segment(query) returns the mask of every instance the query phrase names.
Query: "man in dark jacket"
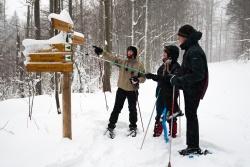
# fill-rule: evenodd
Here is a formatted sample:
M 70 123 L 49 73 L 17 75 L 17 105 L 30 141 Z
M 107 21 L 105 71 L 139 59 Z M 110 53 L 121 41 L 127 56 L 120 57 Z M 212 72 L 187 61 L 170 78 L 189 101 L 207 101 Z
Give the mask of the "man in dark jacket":
M 182 155 L 187 155 L 191 153 L 200 153 L 201 151 L 199 145 L 199 127 L 197 114 L 197 110 L 199 105 L 200 99 L 203 99 L 208 85 L 208 68 L 206 56 L 203 50 L 198 43 L 202 36 L 202 33 L 196 30 L 190 25 L 184 25 L 179 29 L 178 34 L 178 39 L 181 49 L 185 51 L 183 57 L 183 61 L 181 65 L 181 70 L 179 75 L 169 76 L 171 84 L 183 90 L 185 105 L 185 113 L 187 121 L 186 142 L 187 148 L 178 152 Z
M 174 75 L 178 74 L 179 70 L 180 70 L 180 66 L 177 60 L 179 56 L 179 49 L 177 46 L 173 45 L 169 45 L 164 47 L 162 59 L 163 63 L 159 68 L 157 71 L 157 75 L 149 73 L 145 74 L 145 75 L 147 79 L 151 79 L 157 82 L 156 95 L 157 99 L 156 104 L 156 109 L 157 113 L 155 119 L 154 133 L 153 136 L 158 138 L 161 134 L 163 129 L 162 126 L 161 118 L 163 113 L 164 108 L 166 107 L 168 111 L 168 115 L 171 115 L 172 104 L 173 94 L 173 87 L 171 84 L 164 82 L 164 77 L 169 74 L 174 74 Z M 174 111 L 172 112 L 176 113 L 180 111 L 179 107 L 177 103 L 177 99 L 179 95 L 179 90 L 175 88 L 174 105 Z M 175 138 L 177 133 L 177 120 L 175 117 L 173 121 L 172 133 L 171 137 Z M 171 121 L 167 121 L 169 122 L 169 132 L 171 132 Z M 178 114 L 181 115 L 181 113 Z

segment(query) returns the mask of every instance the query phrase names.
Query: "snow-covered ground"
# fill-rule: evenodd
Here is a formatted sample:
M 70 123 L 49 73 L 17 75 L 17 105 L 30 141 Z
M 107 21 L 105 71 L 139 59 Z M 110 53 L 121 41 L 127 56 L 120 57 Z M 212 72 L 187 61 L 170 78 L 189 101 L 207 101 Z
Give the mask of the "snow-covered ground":
M 139 132 L 138 136 L 134 138 L 126 136 L 128 128 L 128 112 L 127 105 L 124 106 L 119 118 L 116 130 L 116 138 L 112 140 L 103 135 L 108 122 L 108 118 L 113 107 L 116 89 L 111 93 L 107 93 L 109 107 L 109 111 L 106 111 L 103 92 L 99 92 L 94 94 L 72 94 L 72 118 L 73 140 L 62 139 L 62 116 L 56 113 L 54 97 L 46 95 L 35 97 L 34 103 L 33 116 L 31 122 L 28 118 L 28 99 L 12 99 L 0 102 L 0 166 L 4 167 L 110 167 L 167 167 L 169 154 L 169 144 L 166 144 L 162 136 L 158 138 L 153 138 L 152 134 L 154 121 L 151 122 L 148 134 L 142 150 L 140 148 L 144 133 L 142 131 L 140 120 L 138 122 Z M 226 62 L 209 64 L 210 78 L 209 87 L 205 98 L 201 103 L 198 111 L 200 126 L 200 144 L 201 148 L 206 148 L 214 153 L 210 155 L 190 158 L 179 156 L 177 150 L 185 148 L 185 117 L 182 117 L 181 131 L 182 135 L 173 140 L 171 161 L 172 167 L 246 167 L 250 166 L 250 114 L 249 110 L 250 106 L 250 62 L 237 62 L 230 61 Z M 156 84 L 151 81 L 147 81 L 141 85 L 139 100 L 145 128 L 148 123 L 149 118 L 152 111 L 155 99 L 154 94 Z M 183 99 L 181 99 L 181 105 L 183 110 Z

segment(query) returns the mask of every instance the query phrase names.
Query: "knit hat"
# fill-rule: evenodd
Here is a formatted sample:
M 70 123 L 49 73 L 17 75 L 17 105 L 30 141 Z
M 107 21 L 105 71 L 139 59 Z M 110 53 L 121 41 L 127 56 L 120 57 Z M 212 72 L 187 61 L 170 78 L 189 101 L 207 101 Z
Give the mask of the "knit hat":
M 184 37 L 188 38 L 193 32 L 197 32 L 196 31 L 192 26 L 187 24 L 188 25 L 185 25 L 181 27 L 180 28 L 178 32 L 178 35 Z
M 127 51 L 131 50 L 133 52 L 134 56 L 135 59 L 137 56 L 137 48 L 133 46 L 129 46 L 127 49 Z
M 177 60 L 179 56 L 179 48 L 177 46 L 173 45 L 167 45 L 169 46 L 164 46 L 164 52 L 166 52 L 170 58 L 174 61 L 178 61 Z

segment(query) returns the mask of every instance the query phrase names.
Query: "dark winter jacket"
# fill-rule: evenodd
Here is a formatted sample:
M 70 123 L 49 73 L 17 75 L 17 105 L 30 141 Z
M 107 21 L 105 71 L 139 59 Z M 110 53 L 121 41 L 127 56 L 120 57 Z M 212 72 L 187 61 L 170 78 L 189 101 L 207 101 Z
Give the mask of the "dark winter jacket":
M 204 96 L 208 85 L 208 68 L 206 56 L 203 50 L 198 43 L 202 36 L 202 32 L 195 31 L 195 32 L 191 34 L 185 42 L 180 46 L 182 50 L 186 50 L 183 56 L 183 61 L 181 65 L 181 69 L 179 74 L 177 78 L 176 86 L 180 87 L 184 92 L 185 93 L 192 96 L 198 96 L 201 100 Z
M 172 62 L 169 66 L 169 73 L 166 68 L 167 68 L 165 64 L 162 64 L 157 71 L 157 75 L 161 77 L 159 78 L 163 78 L 167 75 L 170 74 L 177 75 L 179 73 L 180 69 L 180 65 L 179 63 L 175 61 L 176 62 Z M 162 94 L 165 98 L 166 96 L 168 97 L 172 97 L 173 92 L 173 88 L 172 85 L 167 82 L 164 81 L 166 80 L 160 79 L 158 81 L 156 92 L 156 97 L 160 88 L 161 90 L 161 96 Z M 177 88 L 176 90 L 176 96 L 179 92 Z

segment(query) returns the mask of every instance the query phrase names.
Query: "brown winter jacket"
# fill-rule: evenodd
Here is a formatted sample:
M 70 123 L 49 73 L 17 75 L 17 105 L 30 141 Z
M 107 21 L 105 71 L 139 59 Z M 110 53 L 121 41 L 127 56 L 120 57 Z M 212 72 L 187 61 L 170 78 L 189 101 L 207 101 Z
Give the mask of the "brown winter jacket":
M 145 72 L 143 64 L 141 63 L 136 59 L 130 59 L 124 60 L 115 56 L 114 57 L 111 53 L 104 51 L 103 54 L 103 58 L 112 62 L 113 62 L 113 64 L 118 66 L 119 68 L 119 76 L 117 86 L 122 89 L 126 91 L 133 91 L 138 90 L 138 87 L 133 86 L 130 81 L 130 78 L 134 76 L 138 76 L 139 82 L 141 83 L 145 82 L 145 78 L 144 74 Z

